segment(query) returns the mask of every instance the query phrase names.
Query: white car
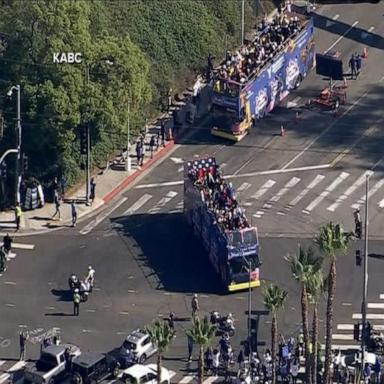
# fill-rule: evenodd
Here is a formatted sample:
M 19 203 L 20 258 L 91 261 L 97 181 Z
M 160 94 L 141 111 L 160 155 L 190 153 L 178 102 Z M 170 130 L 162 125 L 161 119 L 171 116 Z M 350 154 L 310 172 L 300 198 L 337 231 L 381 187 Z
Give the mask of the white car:
M 131 365 L 129 362 L 130 358 L 127 359 L 128 351 L 132 351 L 135 357 L 136 361 L 142 364 L 151 356 L 157 352 L 157 348 L 150 340 L 148 333 L 144 330 L 137 329 L 130 333 L 125 340 L 120 348 L 119 355 L 119 361 L 122 367 L 127 367 Z
M 334 357 L 334 364 L 340 365 L 342 367 L 351 367 L 351 368 L 356 366 L 356 364 L 361 362 L 361 352 L 350 353 L 346 354 L 341 354 L 341 351 L 339 351 L 339 354 Z M 364 362 L 373 365 L 375 364 L 377 359 L 377 355 L 373 353 L 367 352 L 365 352 L 364 357 Z
M 136 364 L 124 370 L 121 376 L 117 382 L 128 384 L 159 384 L 157 381 L 157 364 L 152 364 L 146 365 Z M 161 384 L 170 384 L 170 373 L 167 369 L 162 367 L 161 372 Z

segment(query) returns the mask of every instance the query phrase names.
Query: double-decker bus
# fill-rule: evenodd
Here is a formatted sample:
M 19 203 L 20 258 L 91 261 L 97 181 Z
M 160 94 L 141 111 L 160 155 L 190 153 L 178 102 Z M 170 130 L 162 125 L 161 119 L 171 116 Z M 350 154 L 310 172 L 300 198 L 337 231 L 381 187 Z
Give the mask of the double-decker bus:
M 195 235 L 201 242 L 212 265 L 226 290 L 231 292 L 259 286 L 260 282 L 259 269 L 260 265 L 259 256 L 259 245 L 257 228 L 249 225 L 244 215 L 238 227 L 226 228 L 217 216 L 215 209 L 204 199 L 205 185 L 196 181 L 196 174 L 205 175 L 209 171 L 215 178 L 218 168 L 214 157 L 185 161 L 184 168 L 184 211 L 188 222 L 191 226 Z M 231 203 L 237 206 L 237 202 L 233 201 Z

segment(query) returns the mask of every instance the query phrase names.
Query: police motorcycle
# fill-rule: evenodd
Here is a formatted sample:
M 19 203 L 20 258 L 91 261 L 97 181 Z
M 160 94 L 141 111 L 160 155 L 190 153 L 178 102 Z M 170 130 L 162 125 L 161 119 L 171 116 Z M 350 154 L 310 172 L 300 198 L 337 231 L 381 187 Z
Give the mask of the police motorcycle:
M 217 311 L 212 311 L 210 314 L 210 322 L 214 325 L 216 325 L 216 328 L 219 334 L 222 334 L 227 333 L 230 337 L 234 336 L 235 330 L 234 320 L 232 315 L 230 312 L 227 316 L 223 316 Z
M 90 288 L 90 283 L 86 281 L 79 280 L 76 274 L 72 273 L 68 280 L 68 284 L 71 292 L 73 294 L 76 288 L 77 290 L 78 288 L 81 300 L 81 301 L 86 302 L 88 299 L 91 287 Z

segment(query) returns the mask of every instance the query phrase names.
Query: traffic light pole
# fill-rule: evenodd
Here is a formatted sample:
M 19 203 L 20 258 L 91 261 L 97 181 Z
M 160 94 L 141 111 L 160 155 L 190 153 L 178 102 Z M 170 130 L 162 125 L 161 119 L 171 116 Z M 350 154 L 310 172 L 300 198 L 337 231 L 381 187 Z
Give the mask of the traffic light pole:
M 362 354 L 361 363 L 361 369 L 363 373 L 365 363 L 365 359 L 364 359 L 366 343 L 365 344 L 367 325 L 367 299 L 368 277 L 368 217 L 368 201 L 369 197 L 368 193 L 369 187 L 369 174 L 366 177 L 366 188 L 365 211 L 365 231 L 364 238 L 365 242 L 364 253 L 364 265 L 363 288 L 362 315 L 362 327 L 361 350 Z

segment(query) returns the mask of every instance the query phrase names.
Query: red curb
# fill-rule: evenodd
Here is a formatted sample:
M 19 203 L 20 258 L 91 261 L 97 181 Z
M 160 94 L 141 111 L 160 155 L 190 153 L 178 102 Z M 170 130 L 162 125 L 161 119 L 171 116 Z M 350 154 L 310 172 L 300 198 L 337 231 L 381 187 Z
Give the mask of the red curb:
M 166 154 L 175 145 L 174 141 L 169 141 L 171 142 L 166 143 L 165 147 L 164 147 L 154 154 L 153 158 L 146 161 L 140 169 L 135 170 L 132 174 L 128 176 L 124 179 L 101 199 L 106 203 L 112 199 L 132 182 L 141 174 L 147 169 L 151 166 L 160 158 Z

